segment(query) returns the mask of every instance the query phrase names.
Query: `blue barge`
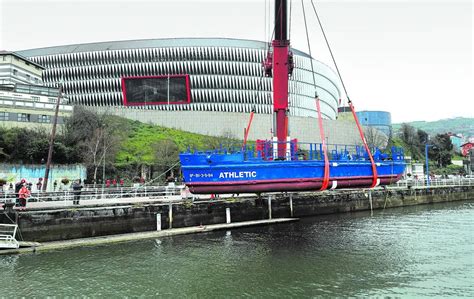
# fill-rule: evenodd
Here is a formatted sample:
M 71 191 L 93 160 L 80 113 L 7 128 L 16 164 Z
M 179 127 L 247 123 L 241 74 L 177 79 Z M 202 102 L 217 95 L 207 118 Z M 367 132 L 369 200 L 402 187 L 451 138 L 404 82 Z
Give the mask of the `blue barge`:
M 218 193 L 251 193 L 297 191 L 316 191 L 323 186 L 325 163 L 321 150 L 313 150 L 322 146 L 318 144 L 311 144 L 309 150 L 292 151 L 289 160 L 280 160 L 270 157 L 263 151 L 252 149 L 240 151 L 233 151 L 219 150 L 203 152 L 188 152 L 180 154 L 183 177 L 186 184 L 192 193 L 201 194 Z M 353 151 L 349 151 L 347 146 L 343 146 L 342 150 L 334 150 L 330 153 L 328 188 L 343 188 L 372 187 L 373 175 L 372 165 L 362 147 L 356 146 Z M 373 156 L 377 171 L 377 185 L 388 185 L 399 180 L 405 169 L 405 163 L 402 149 L 393 147 L 390 155 L 382 154 L 378 149 Z

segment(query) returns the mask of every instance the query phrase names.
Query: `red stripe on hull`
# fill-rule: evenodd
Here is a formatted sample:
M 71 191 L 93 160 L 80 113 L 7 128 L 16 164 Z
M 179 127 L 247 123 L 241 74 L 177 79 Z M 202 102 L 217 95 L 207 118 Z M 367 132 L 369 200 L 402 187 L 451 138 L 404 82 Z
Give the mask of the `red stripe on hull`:
M 254 193 L 275 192 L 298 191 L 316 191 L 321 188 L 323 182 L 321 178 L 316 179 L 297 179 L 253 181 L 229 182 L 190 183 L 186 184 L 191 192 L 195 194 L 218 194 L 241 193 Z M 337 189 L 346 188 L 364 187 L 369 188 L 373 182 L 373 176 L 368 176 L 366 177 L 357 177 L 331 178 L 328 188 L 333 187 L 333 181 L 337 181 Z M 380 181 L 380 185 L 387 185 L 397 182 L 401 177 L 401 173 L 400 175 L 388 176 L 379 176 Z

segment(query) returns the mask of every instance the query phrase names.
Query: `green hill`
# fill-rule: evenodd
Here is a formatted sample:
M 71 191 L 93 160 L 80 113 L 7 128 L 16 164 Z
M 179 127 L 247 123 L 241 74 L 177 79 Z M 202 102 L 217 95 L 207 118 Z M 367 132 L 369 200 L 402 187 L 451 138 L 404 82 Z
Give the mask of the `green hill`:
M 444 119 L 430 122 L 424 121 L 420 121 L 408 122 L 408 124 L 416 128 L 424 131 L 431 135 L 446 133 L 451 132 L 451 133 L 462 134 L 465 136 L 474 136 L 474 118 L 457 117 L 457 118 L 448 119 Z M 402 124 L 393 124 L 393 128 L 394 132 L 398 131 Z
M 121 166 L 134 163 L 151 164 L 155 163 L 157 159 L 157 149 L 165 147 L 166 155 L 177 156 L 178 151 L 184 151 L 188 148 L 202 150 L 208 150 L 214 148 L 219 148 L 220 144 L 225 145 L 240 146 L 242 141 L 225 136 L 219 137 L 208 136 L 155 125 L 141 123 L 137 121 L 126 120 L 115 116 L 114 119 L 123 121 L 122 131 L 126 128 L 127 137 L 123 139 L 121 143 L 115 159 L 116 165 Z M 174 144 L 161 143 L 166 140 L 170 141 Z

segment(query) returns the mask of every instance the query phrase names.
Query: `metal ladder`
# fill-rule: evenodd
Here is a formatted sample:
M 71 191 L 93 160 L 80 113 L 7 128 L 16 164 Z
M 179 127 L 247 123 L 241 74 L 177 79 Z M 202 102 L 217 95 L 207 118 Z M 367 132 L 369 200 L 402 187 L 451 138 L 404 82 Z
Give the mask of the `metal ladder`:
M 18 229 L 18 225 L 16 224 L 0 224 L 0 249 L 18 249 L 20 245 L 19 244 L 15 237 L 16 237 L 16 233 Z

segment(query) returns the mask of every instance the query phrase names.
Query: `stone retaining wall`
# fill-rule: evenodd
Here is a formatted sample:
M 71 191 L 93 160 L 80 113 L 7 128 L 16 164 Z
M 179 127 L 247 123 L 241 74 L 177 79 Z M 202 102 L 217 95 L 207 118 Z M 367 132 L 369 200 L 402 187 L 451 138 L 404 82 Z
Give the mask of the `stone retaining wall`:
M 31 211 L 7 214 L 0 214 L 0 223 L 10 223 L 15 220 L 19 225 L 23 240 L 40 242 L 81 238 L 127 233 L 156 230 L 156 214 L 161 213 L 161 221 L 163 230 L 169 228 L 169 204 L 145 204 L 138 205 L 99 207 L 86 207 L 75 209 L 61 209 L 45 211 Z M 406 189 L 329 191 L 316 193 L 304 193 L 291 195 L 293 204 L 293 215 L 290 214 L 290 194 L 280 194 L 272 195 L 272 206 L 271 213 L 273 218 L 314 216 L 315 215 L 370 210 L 371 201 L 373 209 L 379 209 L 442 202 L 469 200 L 474 200 L 474 186 L 464 186 L 462 187 L 439 187 L 428 189 Z M 240 198 L 233 201 L 214 201 L 210 202 L 173 204 L 172 209 L 173 215 L 172 228 L 224 223 L 226 220 L 226 208 L 230 208 L 233 222 L 267 219 L 269 215 L 267 197 L 258 198 L 254 197 Z

